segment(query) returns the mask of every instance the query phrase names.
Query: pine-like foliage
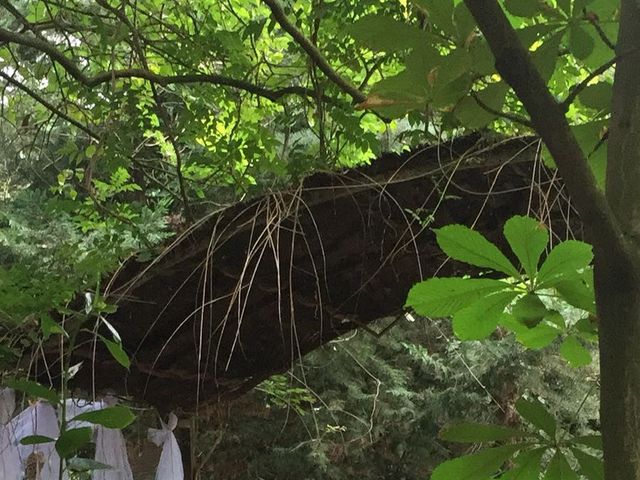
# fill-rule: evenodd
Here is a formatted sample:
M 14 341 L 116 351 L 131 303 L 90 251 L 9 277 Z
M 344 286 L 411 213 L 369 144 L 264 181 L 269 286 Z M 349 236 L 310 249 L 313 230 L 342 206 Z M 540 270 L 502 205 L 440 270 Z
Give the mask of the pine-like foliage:
M 545 402 L 565 426 L 576 432 L 586 432 L 597 425 L 597 396 L 594 381 L 575 382 L 576 371 L 568 366 L 553 347 L 545 352 L 526 350 L 508 336 L 480 342 L 458 342 L 450 333 L 448 323 L 423 320 L 412 322 L 403 320 L 379 340 L 363 332 L 349 335 L 308 356 L 286 376 L 277 376 L 262 384 L 250 398 L 211 419 L 208 432 L 197 446 L 206 452 L 213 441 L 218 445 L 204 469 L 217 479 L 425 479 L 436 466 L 445 459 L 465 453 L 461 446 L 438 440 L 438 433 L 444 425 L 457 420 L 516 424 L 520 421 L 512 405 L 523 394 L 535 395 Z M 595 377 L 597 372 L 584 369 L 585 378 Z

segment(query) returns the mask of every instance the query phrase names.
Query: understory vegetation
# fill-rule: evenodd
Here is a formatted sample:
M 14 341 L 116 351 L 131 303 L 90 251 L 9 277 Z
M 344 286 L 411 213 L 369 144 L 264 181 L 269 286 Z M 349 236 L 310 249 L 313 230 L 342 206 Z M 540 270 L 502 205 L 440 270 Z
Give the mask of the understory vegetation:
M 448 442 L 439 437 L 440 430 L 451 423 L 466 421 L 513 426 L 521 424 L 514 405 L 521 396 L 541 399 L 562 427 L 573 435 L 590 435 L 599 430 L 596 368 L 581 369 L 582 382 L 576 382 L 576 371 L 561 358 L 557 346 L 543 351 L 527 350 L 510 337 L 486 341 L 460 342 L 452 333 L 448 322 L 418 319 L 413 322 L 406 320 L 379 339 L 362 332 L 351 335 L 305 357 L 303 364 L 289 374 L 272 378 L 237 406 L 217 412 L 206 423 L 203 444 L 212 444 L 219 438 L 213 463 L 208 467 L 215 478 L 324 478 L 339 479 L 354 478 L 423 479 L 445 460 L 475 451 L 472 446 Z

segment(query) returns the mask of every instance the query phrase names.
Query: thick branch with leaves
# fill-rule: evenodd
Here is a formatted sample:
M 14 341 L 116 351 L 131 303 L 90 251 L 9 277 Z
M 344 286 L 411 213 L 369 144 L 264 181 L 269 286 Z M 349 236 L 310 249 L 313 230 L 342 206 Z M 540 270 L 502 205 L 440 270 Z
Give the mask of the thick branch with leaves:
M 585 223 L 589 228 L 598 230 L 599 234 L 595 241 L 606 243 L 610 248 L 615 245 L 621 251 L 627 250 L 619 227 L 603 193 L 599 190 L 585 155 L 570 128 L 562 107 L 553 97 L 526 50 L 523 46 L 502 9 L 496 0 L 464 0 L 473 15 L 490 46 L 496 60 L 496 68 L 507 83 L 511 86 L 530 114 L 532 125 L 547 146 L 557 164 L 572 197 Z
M 314 44 L 289 20 L 281 6 L 277 0 L 263 0 L 265 4 L 269 7 L 274 17 L 278 23 L 300 46 L 309 56 L 324 74 L 343 91 L 351 96 L 355 102 L 360 103 L 366 101 L 366 96 L 347 80 L 334 70 Z
M 99 85 L 111 82 L 117 79 L 142 79 L 160 85 L 199 84 L 209 84 L 229 87 L 255 95 L 276 102 L 288 95 L 297 95 L 313 99 L 317 95 L 312 89 L 296 86 L 291 86 L 275 89 L 269 89 L 244 80 L 232 78 L 223 75 L 202 73 L 192 73 L 180 75 L 162 75 L 140 68 L 131 68 L 106 71 L 93 75 L 87 75 L 70 59 L 49 42 L 23 33 L 18 33 L 0 28 L 0 42 L 27 46 L 43 53 L 60 65 L 73 78 L 86 87 L 91 89 Z M 336 101 L 328 97 L 328 101 Z
M 635 0 L 622 0 L 620 35 L 617 44 L 617 65 L 613 89 L 613 103 L 608 155 L 606 196 L 599 190 L 586 158 L 569 126 L 564 114 L 568 106 L 598 70 L 572 90 L 563 104 L 557 104 L 496 0 L 465 0 L 495 55 L 497 70 L 513 89 L 531 116 L 533 127 L 542 138 L 554 158 L 582 218 L 592 233 L 591 239 L 595 247 L 595 264 L 594 277 L 599 328 L 601 422 L 604 448 L 604 479 L 609 480 L 640 480 L 637 460 L 640 447 L 640 422 L 636 408 L 640 400 L 640 354 L 637 347 L 640 340 L 640 264 L 638 252 L 640 197 L 637 186 L 640 181 L 640 136 L 638 129 L 640 106 L 640 89 L 637 84 L 640 73 L 640 7 Z M 598 73 L 602 73 L 610 66 L 606 63 Z

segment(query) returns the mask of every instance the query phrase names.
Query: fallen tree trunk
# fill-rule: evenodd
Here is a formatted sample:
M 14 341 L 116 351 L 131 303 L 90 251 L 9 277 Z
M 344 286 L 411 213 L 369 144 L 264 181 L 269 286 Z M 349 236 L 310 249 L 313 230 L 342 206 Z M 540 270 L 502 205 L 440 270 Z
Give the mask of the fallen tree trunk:
M 431 228 L 453 223 L 472 225 L 498 243 L 503 222 L 513 214 L 524 214 L 533 208 L 544 222 L 553 217 L 564 226 L 571 209 L 562 195 L 562 186 L 538 159 L 539 142 L 531 138 L 512 139 L 489 144 L 476 138 L 465 138 L 403 155 L 386 155 L 369 166 L 340 173 L 319 173 L 284 191 L 275 192 L 212 214 L 178 239 L 151 263 L 131 262 L 111 279 L 107 300 L 118 304 L 118 310 L 108 318 L 120 333 L 133 364 L 128 372 L 116 363 L 103 345 L 86 338 L 74 355 L 88 361 L 73 383 L 90 391 L 109 389 L 152 404 L 163 410 L 181 407 L 187 410 L 241 394 L 272 374 L 284 371 L 305 354 L 354 328 L 366 328 L 375 319 L 387 318 L 390 322 L 402 315 L 407 292 L 415 282 L 436 274 L 460 273 L 464 267 L 447 261 L 437 246 Z M 568 234 L 565 228 L 557 234 L 564 238 Z

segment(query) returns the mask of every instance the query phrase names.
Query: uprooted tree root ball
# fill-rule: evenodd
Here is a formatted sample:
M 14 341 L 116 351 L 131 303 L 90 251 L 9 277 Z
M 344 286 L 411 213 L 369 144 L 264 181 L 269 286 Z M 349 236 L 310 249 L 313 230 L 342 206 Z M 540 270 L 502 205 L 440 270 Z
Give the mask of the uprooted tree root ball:
M 339 173 L 317 173 L 299 184 L 214 213 L 176 239 L 153 261 L 142 263 L 132 260 L 110 278 L 106 299 L 119 307 L 108 319 L 123 336 L 123 345 L 133 361 L 129 371 L 118 365 L 106 348 L 87 337 L 73 353 L 78 360 L 85 360 L 85 366 L 73 380 L 73 385 L 90 391 L 108 389 L 154 405 L 164 411 L 179 407 L 189 411 L 208 403 L 240 395 L 274 373 L 284 371 L 305 354 L 352 329 L 363 328 L 375 335 L 380 333 L 367 327 L 373 320 L 386 318 L 389 326 L 404 313 L 405 294 L 414 283 L 437 273 L 460 273 L 464 267 L 448 261 L 437 247 L 431 228 L 453 223 L 472 225 L 500 244 L 499 225 L 512 214 L 532 211 L 553 227 L 555 222 L 562 239 L 575 234 L 567 230 L 573 214 L 555 174 L 546 170 L 538 154 L 539 142 L 531 137 L 488 143 L 473 136 L 399 155 L 388 154 L 367 167 Z

